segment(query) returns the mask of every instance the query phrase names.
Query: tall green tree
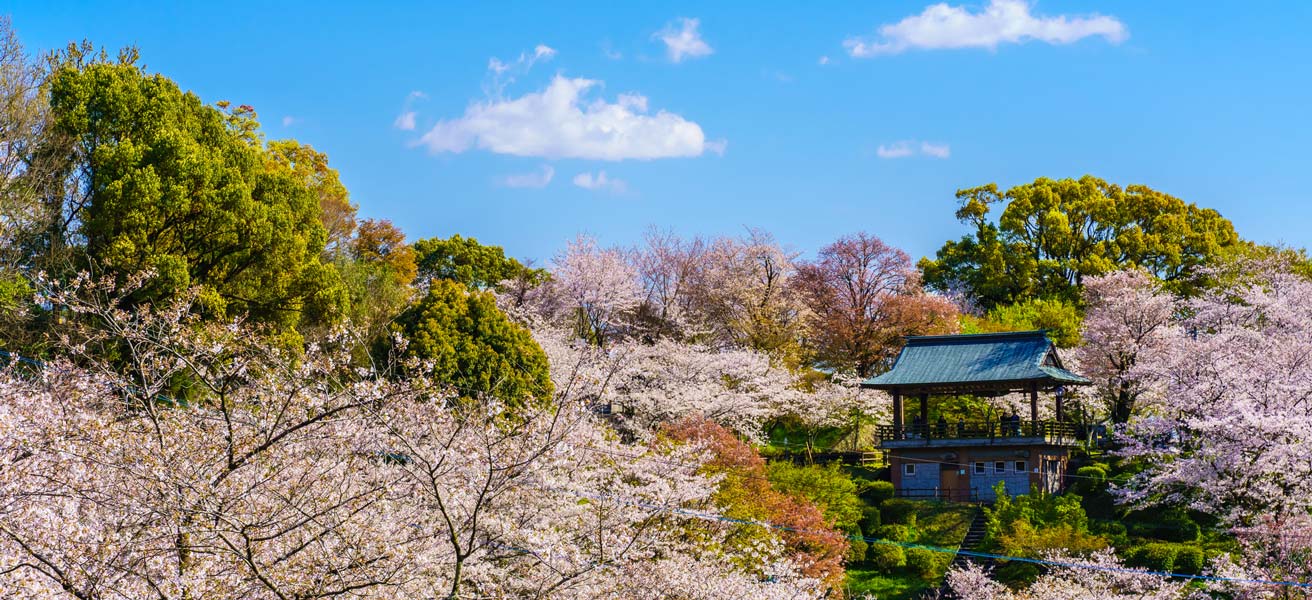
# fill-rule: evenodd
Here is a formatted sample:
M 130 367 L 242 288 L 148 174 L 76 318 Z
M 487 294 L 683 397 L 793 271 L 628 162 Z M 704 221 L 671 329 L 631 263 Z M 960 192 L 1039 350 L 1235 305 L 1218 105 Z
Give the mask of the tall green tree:
M 446 280 L 458 282 L 471 289 L 495 289 L 503 282 L 524 280 L 531 286 L 542 282 L 546 276 L 545 270 L 531 268 L 506 255 L 502 247 L 481 244 L 474 238 L 466 238 L 457 234 L 447 239 L 429 238 L 414 243 L 419 281 Z
M 919 265 L 927 285 L 938 290 L 965 292 L 984 309 L 1033 298 L 1053 298 L 1067 302 L 1079 302 L 1081 278 L 1130 267 L 1142 267 L 1180 292 L 1188 293 L 1196 269 L 1239 241 L 1231 223 L 1214 210 L 1205 209 L 1142 185 L 1121 186 L 1087 175 L 1079 179 L 1040 179 L 1000 192 L 996 184 L 960 190 L 955 194 L 962 205 L 955 215 L 975 232 L 945 244 L 933 259 L 922 259 Z M 989 216 L 994 205 L 1005 205 L 996 223 Z
M 550 402 L 553 394 L 546 355 L 527 329 L 513 321 L 499 309 L 491 292 L 467 290 L 461 283 L 448 280 L 435 280 L 424 297 L 398 318 L 397 325 L 407 342 L 405 356 L 431 362 L 430 375 L 436 380 L 450 383 L 462 397 L 472 398 L 495 397 L 514 407 L 530 402 Z
M 328 321 L 339 317 L 346 298 L 335 270 L 322 260 L 327 234 L 320 220 L 320 197 L 291 168 L 265 156 L 253 110 L 245 106 L 227 112 L 208 105 L 164 76 L 147 74 L 134 64 L 64 64 L 52 74 L 49 90 L 53 126 L 67 141 L 73 167 L 68 178 L 76 183 L 61 212 L 70 226 L 65 236 L 84 245 L 87 268 L 120 277 L 152 269 L 158 276 L 132 301 L 147 302 L 167 298 L 193 286 L 201 289 L 201 305 L 211 314 L 227 317 L 243 315 L 290 330 L 303 320 Z

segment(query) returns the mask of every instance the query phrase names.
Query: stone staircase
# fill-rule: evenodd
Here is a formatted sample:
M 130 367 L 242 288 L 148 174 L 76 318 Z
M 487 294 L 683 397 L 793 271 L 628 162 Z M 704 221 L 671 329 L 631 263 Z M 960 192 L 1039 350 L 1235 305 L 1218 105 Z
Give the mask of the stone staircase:
M 989 558 L 975 557 L 960 553 L 963 551 L 978 551 L 984 537 L 987 523 L 983 508 L 977 511 L 961 544 L 958 551 L 949 565 L 948 570 L 963 568 L 971 562 L 988 568 L 993 566 L 995 561 Z M 939 588 L 928 593 L 926 598 L 949 599 L 958 598 L 948 587 L 946 581 Z

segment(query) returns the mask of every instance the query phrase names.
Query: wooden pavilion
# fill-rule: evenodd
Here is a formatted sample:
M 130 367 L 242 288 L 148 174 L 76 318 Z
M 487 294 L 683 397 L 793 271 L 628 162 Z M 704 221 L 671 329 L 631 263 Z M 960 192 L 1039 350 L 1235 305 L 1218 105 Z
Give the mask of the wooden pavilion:
M 1091 381 L 1064 368 L 1053 345 L 1042 330 L 1004 333 L 908 337 L 892 369 L 862 383 L 863 388 L 885 390 L 893 396 L 892 424 L 877 427 L 881 447 L 888 452 L 892 481 L 899 496 L 992 501 L 996 482 L 1003 482 L 1009 495 L 1028 493 L 1033 485 L 1052 492 L 1063 488 L 1070 448 L 1080 443 L 1077 427 L 1067 420 L 1063 404 L 1063 391 L 1067 386 L 1088 385 Z M 1028 419 L 1018 415 L 949 421 L 941 417 L 929 422 L 931 397 L 970 396 L 995 397 L 1016 393 L 1029 394 Z M 1040 393 L 1054 396 L 1053 420 L 1039 419 Z M 906 423 L 904 403 L 907 398 L 918 398 L 919 410 L 912 423 Z

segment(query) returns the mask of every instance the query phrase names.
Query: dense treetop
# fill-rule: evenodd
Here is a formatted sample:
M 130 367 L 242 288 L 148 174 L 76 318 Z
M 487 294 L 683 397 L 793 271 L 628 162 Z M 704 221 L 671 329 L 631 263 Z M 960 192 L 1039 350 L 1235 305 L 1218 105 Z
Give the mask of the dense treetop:
M 1039 179 L 1001 192 L 995 184 L 960 190 L 956 194 L 962 206 L 955 215 L 976 231 L 941 247 L 934 259 L 924 259 L 919 263 L 927 284 L 933 289 L 966 293 L 984 309 L 1035 297 L 1050 297 L 1070 302 L 1079 302 L 1079 287 L 1084 276 L 1103 274 L 1120 268 L 1140 267 L 1181 288 L 1188 287 L 1190 274 L 1226 249 L 1240 243 L 1232 225 L 1216 211 L 1200 207 L 1142 185 L 1121 186 L 1090 176 L 1077 179 Z M 989 218 L 993 205 L 1006 204 L 996 222 Z

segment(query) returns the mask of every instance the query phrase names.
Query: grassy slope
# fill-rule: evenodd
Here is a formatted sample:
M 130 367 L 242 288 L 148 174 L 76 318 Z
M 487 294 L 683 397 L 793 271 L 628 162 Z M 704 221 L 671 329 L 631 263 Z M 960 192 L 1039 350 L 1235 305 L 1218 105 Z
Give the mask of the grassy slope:
M 935 588 L 941 584 L 946 566 L 952 556 L 945 554 L 942 561 L 944 567 L 933 578 L 926 580 L 915 574 L 907 572 L 883 574 L 857 564 L 848 567 L 848 596 L 853 597 L 868 593 L 882 600 L 916 599 L 924 591 Z M 966 534 L 978 508 L 968 505 L 932 502 L 921 502 L 917 514 L 916 537 L 912 543 L 954 549 L 960 544 Z

